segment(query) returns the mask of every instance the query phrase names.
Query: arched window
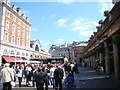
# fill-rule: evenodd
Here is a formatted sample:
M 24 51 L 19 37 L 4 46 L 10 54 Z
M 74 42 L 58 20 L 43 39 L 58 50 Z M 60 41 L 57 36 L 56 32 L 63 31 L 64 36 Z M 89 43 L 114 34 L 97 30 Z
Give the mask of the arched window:
M 15 55 L 14 51 L 11 51 L 10 55 L 11 53 L 11 55 Z
M 39 51 L 39 48 L 37 44 L 35 47 L 35 51 Z
M 16 55 L 20 55 L 20 51 L 19 53 L 18 51 Z

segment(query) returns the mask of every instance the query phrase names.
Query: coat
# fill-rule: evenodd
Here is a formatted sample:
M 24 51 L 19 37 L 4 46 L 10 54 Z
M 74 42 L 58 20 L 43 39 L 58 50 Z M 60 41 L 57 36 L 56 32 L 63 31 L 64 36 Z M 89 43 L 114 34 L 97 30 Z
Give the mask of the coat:
M 64 73 L 63 69 L 61 68 L 57 68 L 56 70 L 55 68 L 54 74 L 54 78 L 57 79 L 63 79 Z
M 14 76 L 13 71 L 10 67 L 6 67 L 2 69 L 0 73 L 1 77 L 1 83 L 9 82 L 14 80 Z

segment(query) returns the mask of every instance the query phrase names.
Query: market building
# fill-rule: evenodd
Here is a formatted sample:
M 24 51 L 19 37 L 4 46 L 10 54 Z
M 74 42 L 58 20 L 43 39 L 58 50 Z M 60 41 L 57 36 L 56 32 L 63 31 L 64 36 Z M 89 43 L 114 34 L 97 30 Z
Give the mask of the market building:
M 116 2 L 115 5 L 110 12 L 104 13 L 104 14 L 106 17 L 104 21 L 102 22 L 100 27 L 98 27 L 98 29 L 96 33 L 90 37 L 89 43 L 86 48 L 84 57 L 84 61 L 86 61 L 88 65 L 92 65 L 90 66 L 94 68 L 96 67 L 96 62 L 97 64 L 96 60 L 99 60 L 99 62 L 103 67 L 104 65 L 104 69 L 105 73 L 114 75 L 116 79 L 120 79 L 120 2 Z
M 42 61 L 48 59 L 46 58 L 51 58 L 51 54 L 48 53 L 43 50 L 42 51 L 41 45 L 39 40 L 31 40 L 30 43 L 30 49 L 31 47 L 30 52 L 30 61 Z

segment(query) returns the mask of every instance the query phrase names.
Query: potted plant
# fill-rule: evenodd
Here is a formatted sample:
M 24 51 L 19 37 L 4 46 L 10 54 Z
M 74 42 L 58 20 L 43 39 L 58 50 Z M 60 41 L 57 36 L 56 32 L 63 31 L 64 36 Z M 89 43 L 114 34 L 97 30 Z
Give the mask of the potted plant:
M 108 16 L 108 15 L 110 11 L 109 10 L 105 10 L 107 11 L 104 11 L 104 16 Z

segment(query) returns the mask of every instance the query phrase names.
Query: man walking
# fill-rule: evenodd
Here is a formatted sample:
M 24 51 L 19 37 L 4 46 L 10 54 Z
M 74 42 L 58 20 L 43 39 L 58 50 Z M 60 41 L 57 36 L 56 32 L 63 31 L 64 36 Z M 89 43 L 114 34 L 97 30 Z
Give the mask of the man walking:
M 0 73 L 0 74 L 2 78 L 1 79 L 1 83 L 3 83 L 3 90 L 12 90 L 12 86 L 11 86 L 10 82 L 14 80 L 14 76 L 13 72 L 10 68 L 8 63 L 6 63 L 5 66 L 6 67 L 2 69 Z
M 62 90 L 62 81 L 64 74 L 63 69 L 57 65 L 56 67 L 57 67 L 54 72 L 54 77 L 56 86 L 56 90 L 58 90 L 59 87 L 59 90 Z

